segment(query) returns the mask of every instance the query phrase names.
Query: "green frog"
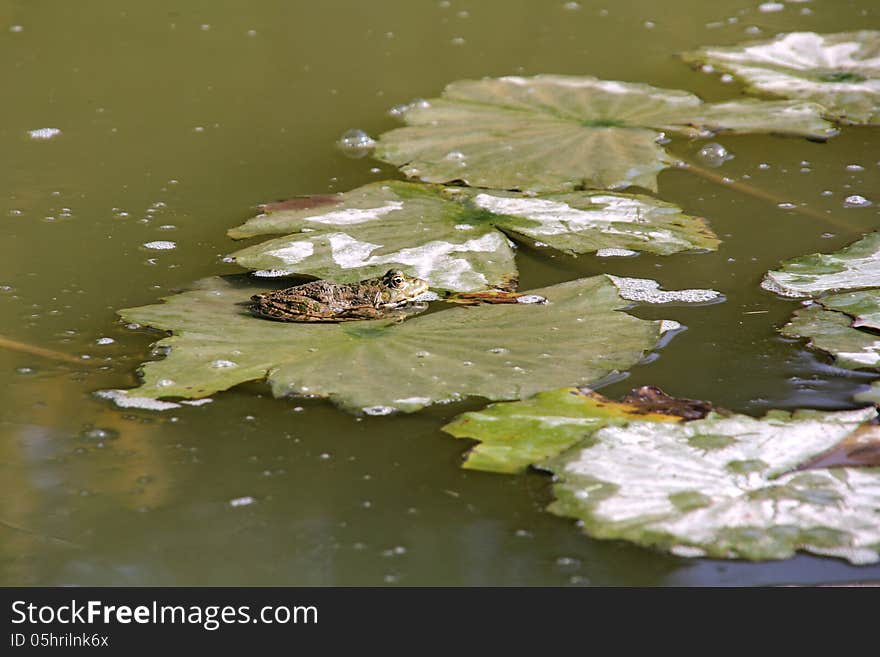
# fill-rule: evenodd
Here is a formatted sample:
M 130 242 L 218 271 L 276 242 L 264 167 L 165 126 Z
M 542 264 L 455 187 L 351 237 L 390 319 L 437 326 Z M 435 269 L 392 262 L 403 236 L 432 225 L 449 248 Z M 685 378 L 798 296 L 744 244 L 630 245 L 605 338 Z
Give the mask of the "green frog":
M 398 316 L 394 310 L 410 303 L 428 290 L 429 283 L 421 278 L 409 277 L 399 270 L 391 269 L 382 276 L 353 283 L 342 284 L 321 280 L 253 296 L 252 312 L 260 317 L 273 320 L 292 322 L 335 322 L 386 318 Z

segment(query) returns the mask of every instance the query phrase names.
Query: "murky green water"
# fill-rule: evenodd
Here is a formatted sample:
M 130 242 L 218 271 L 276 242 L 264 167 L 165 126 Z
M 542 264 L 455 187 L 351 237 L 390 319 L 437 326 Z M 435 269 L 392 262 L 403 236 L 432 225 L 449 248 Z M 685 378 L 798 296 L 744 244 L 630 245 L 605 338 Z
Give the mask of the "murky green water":
M 589 2 L 572 11 L 560 1 L 437 2 L 432 0 L 289 2 L 45 1 L 0 1 L 0 286 L 0 336 L 90 359 L 72 365 L 0 348 L 0 554 L 3 584 L 258 584 L 320 585 L 755 584 L 841 582 L 880 578 L 880 567 L 854 568 L 836 560 L 809 558 L 759 564 L 684 560 L 580 535 L 572 523 L 541 511 L 550 499 L 548 480 L 540 475 L 512 477 L 460 471 L 458 464 L 466 445 L 438 431 L 453 414 L 480 406 L 479 400 L 399 417 L 353 418 L 322 402 L 274 400 L 256 383 L 216 396 L 214 404 L 162 414 L 120 410 L 92 397 L 94 390 L 132 386 L 136 364 L 149 358 L 152 333 L 128 330 L 115 320 L 113 309 L 149 303 L 206 275 L 237 271 L 220 260 L 234 245 L 223 235 L 262 201 L 346 189 L 396 174 L 389 167 L 343 157 L 332 145 L 344 130 L 359 127 L 375 135 L 395 124 L 384 112 L 397 103 L 435 95 L 451 80 L 500 74 L 579 73 L 688 89 L 710 100 L 734 97 L 741 88 L 692 71 L 672 56 L 677 51 L 784 31 L 880 28 L 880 8 L 874 0 L 789 2 L 781 12 L 760 12 L 758 0 Z M 840 247 L 880 223 L 879 208 L 843 209 L 842 198 L 856 192 L 880 202 L 880 130 L 852 127 L 827 144 L 760 136 L 718 138 L 736 157 L 719 171 L 825 213 L 829 222 L 804 217 L 674 170 L 661 175 L 661 196 L 707 218 L 725 242 L 716 254 L 626 259 L 570 258 L 522 247 L 518 256 L 524 289 L 602 272 L 658 278 L 667 287 L 713 287 L 726 293 L 727 303 L 707 307 L 639 309 L 636 315 L 675 318 L 690 327 L 648 363 L 603 391 L 612 396 L 648 382 L 676 395 L 710 399 L 733 410 L 757 413 L 771 407 L 844 408 L 869 375 L 842 371 L 774 333 L 795 306 L 758 289 L 761 274 L 785 257 Z M 62 130 L 54 139 L 33 140 L 27 131 L 50 127 Z M 155 252 L 141 247 L 153 240 L 174 240 L 177 249 Z M 673 148 L 690 157 L 705 143 L 680 140 Z

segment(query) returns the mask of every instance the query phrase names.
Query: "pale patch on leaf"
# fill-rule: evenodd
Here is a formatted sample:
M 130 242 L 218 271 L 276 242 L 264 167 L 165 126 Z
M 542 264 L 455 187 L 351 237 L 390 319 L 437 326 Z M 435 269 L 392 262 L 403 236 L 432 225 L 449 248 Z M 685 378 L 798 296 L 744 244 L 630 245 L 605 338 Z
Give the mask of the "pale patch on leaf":
M 819 34 L 811 32 L 797 32 L 780 35 L 771 40 L 753 42 L 731 47 L 708 47 L 684 54 L 682 58 L 692 63 L 711 66 L 713 70 L 725 71 L 739 77 L 753 90 L 781 97 L 799 99 L 822 104 L 833 115 L 854 123 L 880 123 L 880 31 L 863 30 L 831 34 Z

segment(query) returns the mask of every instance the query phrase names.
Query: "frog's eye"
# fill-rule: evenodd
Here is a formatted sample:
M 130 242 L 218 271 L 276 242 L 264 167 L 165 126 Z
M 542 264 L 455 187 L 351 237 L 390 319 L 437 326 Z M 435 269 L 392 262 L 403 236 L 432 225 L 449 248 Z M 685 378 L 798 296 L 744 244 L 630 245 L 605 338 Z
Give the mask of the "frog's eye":
M 396 276 L 391 279 L 391 284 L 394 288 L 398 288 L 402 287 L 404 282 L 403 278 L 399 276 Z

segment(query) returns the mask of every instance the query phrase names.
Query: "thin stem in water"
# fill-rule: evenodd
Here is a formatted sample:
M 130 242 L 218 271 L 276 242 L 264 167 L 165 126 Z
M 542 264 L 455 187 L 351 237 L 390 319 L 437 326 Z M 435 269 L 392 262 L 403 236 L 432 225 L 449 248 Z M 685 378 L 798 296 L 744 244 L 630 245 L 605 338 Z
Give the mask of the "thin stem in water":
M 736 191 L 773 204 L 778 206 L 786 201 L 769 192 L 735 180 L 722 176 L 690 162 L 681 161 L 677 164 L 677 168 L 688 171 L 705 179 L 727 187 Z M 848 223 L 832 215 L 817 211 L 809 207 L 791 204 L 786 209 L 829 224 L 839 229 L 851 232 L 863 232 L 862 228 Z
M 71 355 L 37 346 L 13 340 L 4 336 L 0 336 L 0 348 L 2 348 L 29 354 L 53 360 L 79 365 L 84 365 L 83 360 Z

